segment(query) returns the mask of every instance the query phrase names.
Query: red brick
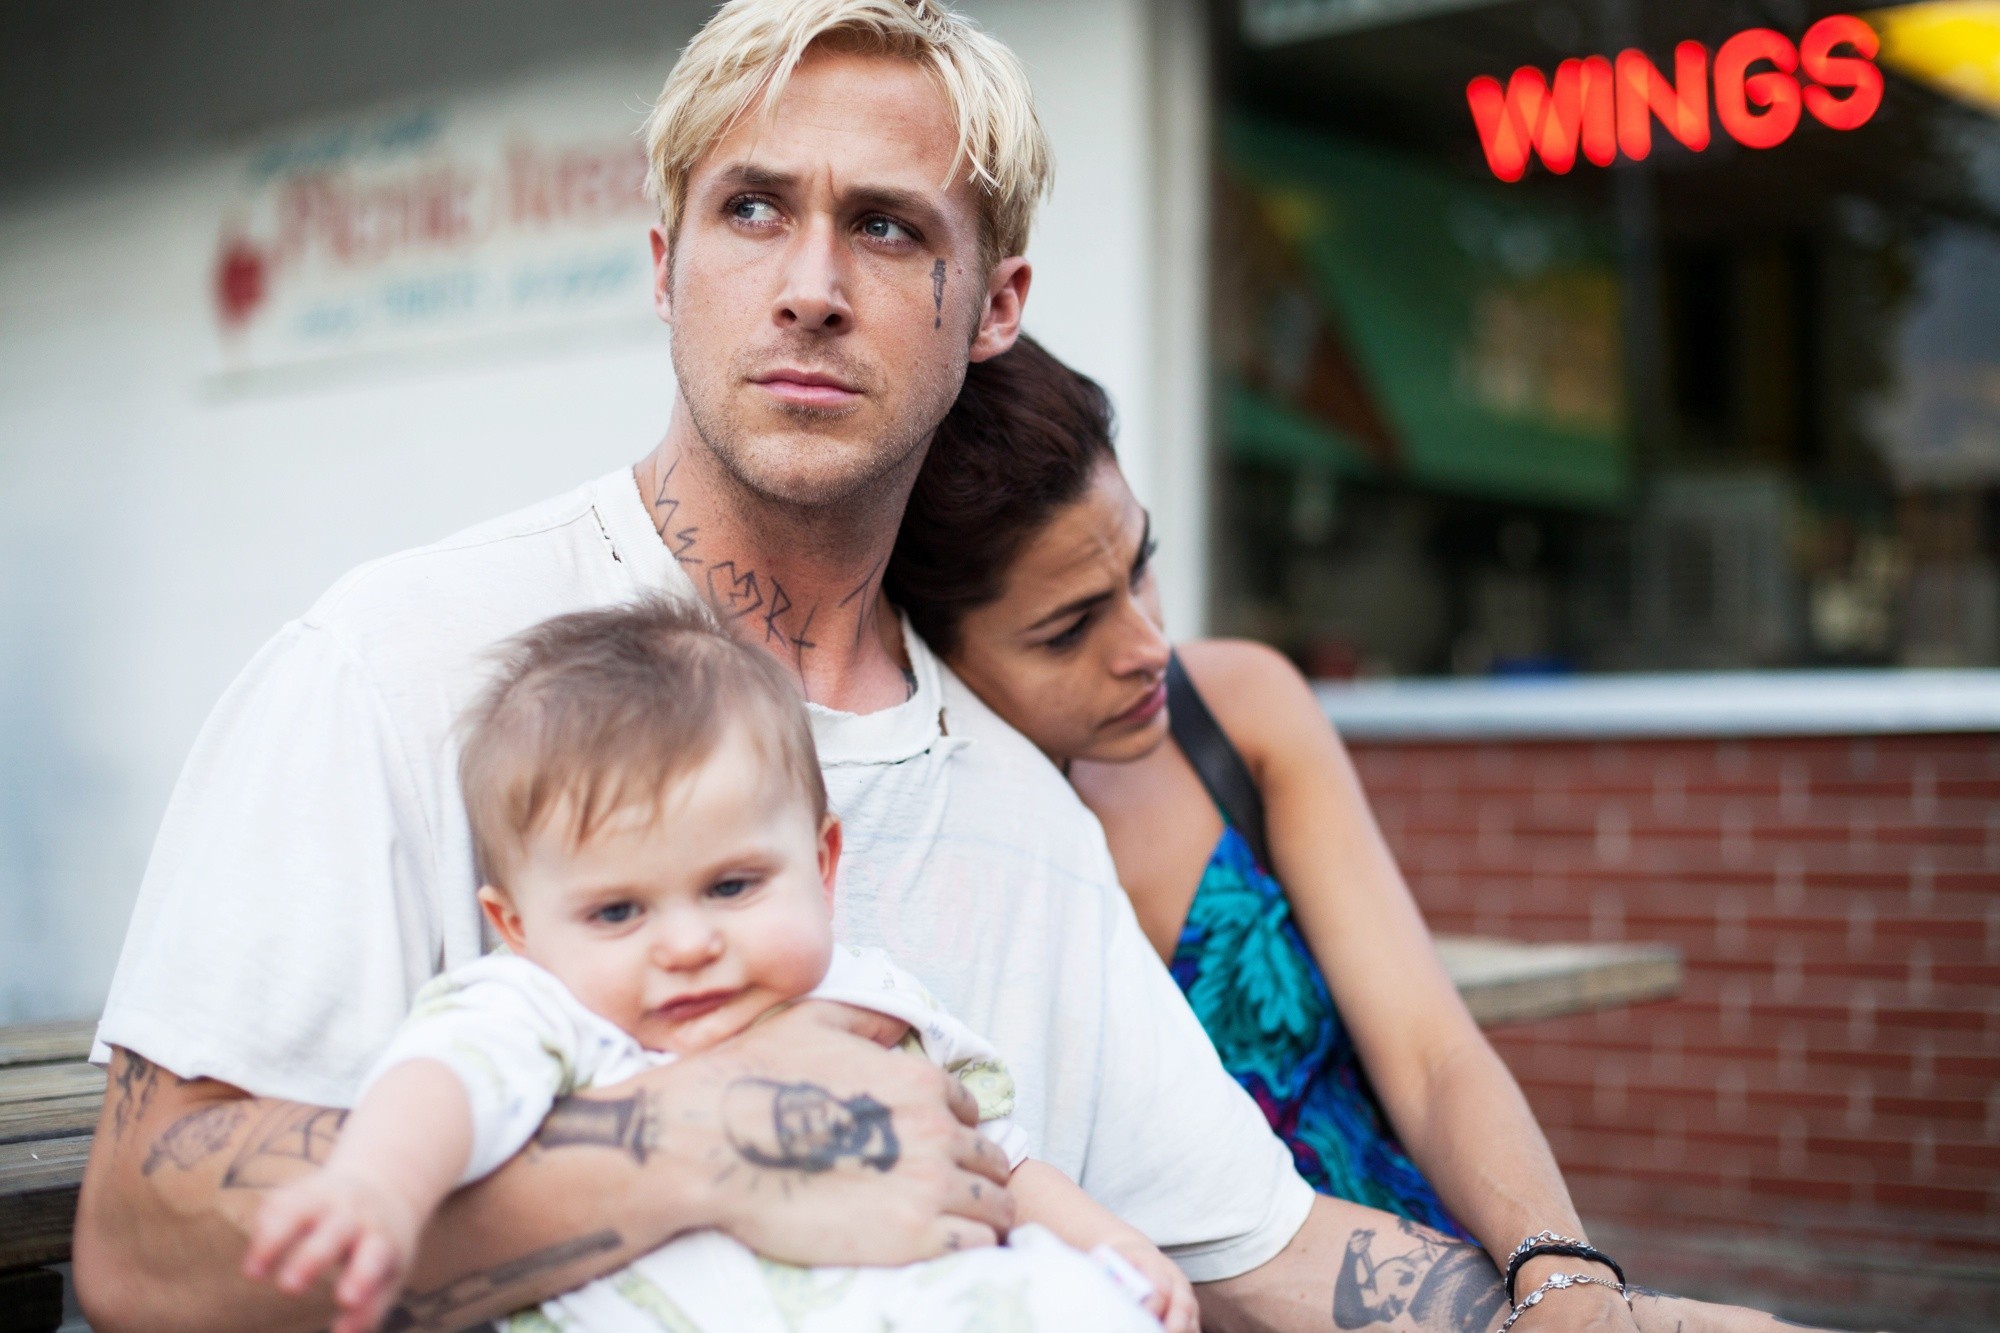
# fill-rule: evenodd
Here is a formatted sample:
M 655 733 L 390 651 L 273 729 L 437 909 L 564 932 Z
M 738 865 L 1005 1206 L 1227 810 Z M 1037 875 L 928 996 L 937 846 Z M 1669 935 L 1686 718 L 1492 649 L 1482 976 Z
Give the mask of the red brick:
M 1949 1187 L 1906 1184 L 1886 1184 L 1875 1187 L 1874 1194 L 1877 1201 L 1890 1206 L 1964 1214 L 1983 1214 L 1989 1212 L 1992 1194 L 1988 1191 Z
M 1683 1000 L 1500 1030 L 1493 1039 L 1547 1126 L 1587 1216 L 1624 1216 L 1648 1230 L 1821 1239 L 1870 1254 L 1938 1254 L 1991 1265 L 2000 1254 L 2000 1157 L 1988 1130 L 2000 1074 L 2000 867 L 1988 862 L 1988 813 L 2000 800 L 2000 748 L 1990 736 L 1845 738 L 1353 747 L 1425 914 L 1437 928 L 1492 931 L 1526 939 L 1650 938 L 1679 945 L 1688 965 Z
M 1750 1189 L 1753 1194 L 1768 1199 L 1803 1201 L 1826 1206 L 1847 1206 L 1855 1200 L 1854 1185 L 1843 1181 L 1815 1180 L 1763 1175 L 1751 1179 Z
M 1983 1173 L 1989 1180 L 2000 1180 L 2000 1143 L 1982 1142 L 1940 1144 L 1934 1149 L 1936 1164 L 1941 1169 L 1960 1169 L 1970 1172 Z
M 1985 1080 L 1992 1086 L 2000 1087 L 2000 1056 L 1982 1055 L 1939 1055 L 1935 1061 L 1938 1075 Z
M 1879 1114 L 1902 1116 L 1928 1121 L 1955 1121 L 1983 1123 L 1988 1113 L 1987 1100 L 1971 1098 L 1958 1099 L 1894 1096 L 1876 1097 L 1876 1107 Z

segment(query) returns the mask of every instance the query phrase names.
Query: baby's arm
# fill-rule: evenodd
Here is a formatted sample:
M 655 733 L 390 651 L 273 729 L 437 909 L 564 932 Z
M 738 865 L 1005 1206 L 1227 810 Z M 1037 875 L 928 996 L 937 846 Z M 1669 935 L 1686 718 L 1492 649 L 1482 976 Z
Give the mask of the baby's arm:
M 259 1209 L 243 1268 L 249 1278 L 269 1281 L 290 1295 L 305 1292 L 331 1270 L 339 1273 L 334 1296 L 341 1313 L 329 1333 L 367 1333 L 377 1327 L 402 1286 L 422 1231 L 442 1201 L 457 1186 L 471 1155 L 473 1131 L 471 1103 L 459 1077 L 441 1062 L 419 1058 L 396 1064 L 376 1081 L 348 1117 L 325 1167 L 271 1193 Z
M 1191 1284 L 1181 1270 L 1142 1234 L 1096 1202 L 1057 1168 L 1034 1159 L 1023 1161 L 1014 1171 L 1008 1186 L 1014 1198 L 1017 1223 L 1039 1223 L 1074 1248 L 1088 1252 L 1104 1244 L 1140 1271 L 1154 1287 L 1154 1296 L 1145 1303 L 1170 1333 L 1199 1333 L 1199 1312 Z
M 1139 1232 L 1096 1203 L 1056 1167 L 1026 1157 L 1031 1145 L 1025 1132 L 1010 1120 L 1015 1104 L 1014 1081 L 993 1045 L 948 1014 L 919 982 L 878 950 L 855 950 L 837 946 L 827 977 L 809 998 L 843 1004 L 880 1015 L 870 1032 L 882 1045 L 907 1044 L 957 1076 L 971 1089 L 980 1108 L 983 1131 L 1017 1163 L 1008 1182 L 1017 1221 L 1039 1223 L 1072 1247 L 1087 1252 L 1104 1245 L 1135 1269 L 1154 1287 L 1145 1305 L 1173 1333 L 1198 1333 L 1199 1315 L 1191 1285 L 1180 1269 Z

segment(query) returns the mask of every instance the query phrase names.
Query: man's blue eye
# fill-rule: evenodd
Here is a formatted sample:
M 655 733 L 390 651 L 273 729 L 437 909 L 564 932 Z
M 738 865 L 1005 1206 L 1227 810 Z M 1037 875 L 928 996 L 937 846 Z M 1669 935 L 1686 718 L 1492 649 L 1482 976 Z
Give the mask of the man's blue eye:
M 863 233 L 874 239 L 893 241 L 904 241 L 914 239 L 909 231 L 899 223 L 885 217 L 868 218 L 862 225 Z
M 741 198 L 732 201 L 729 210 L 732 216 L 739 220 L 754 222 L 766 222 L 776 219 L 777 211 L 769 201 L 755 198 Z

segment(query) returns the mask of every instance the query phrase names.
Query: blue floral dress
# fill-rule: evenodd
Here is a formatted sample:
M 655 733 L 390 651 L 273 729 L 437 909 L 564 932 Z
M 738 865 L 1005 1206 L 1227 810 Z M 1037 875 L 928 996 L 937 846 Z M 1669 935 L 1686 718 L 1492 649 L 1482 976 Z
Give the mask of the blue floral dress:
M 1225 830 L 1208 861 L 1169 966 L 1232 1076 L 1248 1091 L 1292 1153 L 1300 1174 L 1317 1192 L 1379 1208 L 1465 1239 L 1472 1239 L 1447 1212 L 1430 1185 L 1394 1138 L 1321 972 L 1299 931 L 1283 888 L 1260 864 L 1242 834 L 1225 820 Z

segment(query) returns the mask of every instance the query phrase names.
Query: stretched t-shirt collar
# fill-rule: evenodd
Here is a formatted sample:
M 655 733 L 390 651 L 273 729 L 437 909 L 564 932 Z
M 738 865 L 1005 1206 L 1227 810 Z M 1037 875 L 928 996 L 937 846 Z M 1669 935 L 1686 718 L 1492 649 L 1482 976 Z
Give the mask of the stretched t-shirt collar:
M 916 689 L 902 704 L 866 714 L 843 712 L 808 702 L 808 710 L 822 768 L 853 764 L 891 764 L 903 762 L 931 749 L 944 734 L 942 686 L 937 661 L 901 614 L 898 624 Z
M 598 479 L 591 486 L 592 506 L 617 559 L 629 569 L 638 588 L 661 591 L 673 596 L 693 597 L 696 589 L 682 566 L 669 553 L 651 519 L 632 469 L 627 466 Z
M 865 714 L 843 712 L 808 703 L 808 711 L 822 768 L 854 764 L 894 764 L 927 752 L 944 733 L 942 688 L 937 660 L 904 618 L 898 617 L 903 644 L 916 685 L 911 697 L 897 706 Z M 695 597 L 696 588 L 683 567 L 670 554 L 652 523 L 631 468 L 622 468 L 592 483 L 592 504 L 616 557 L 626 565 L 638 587 L 658 589 L 675 596 Z

